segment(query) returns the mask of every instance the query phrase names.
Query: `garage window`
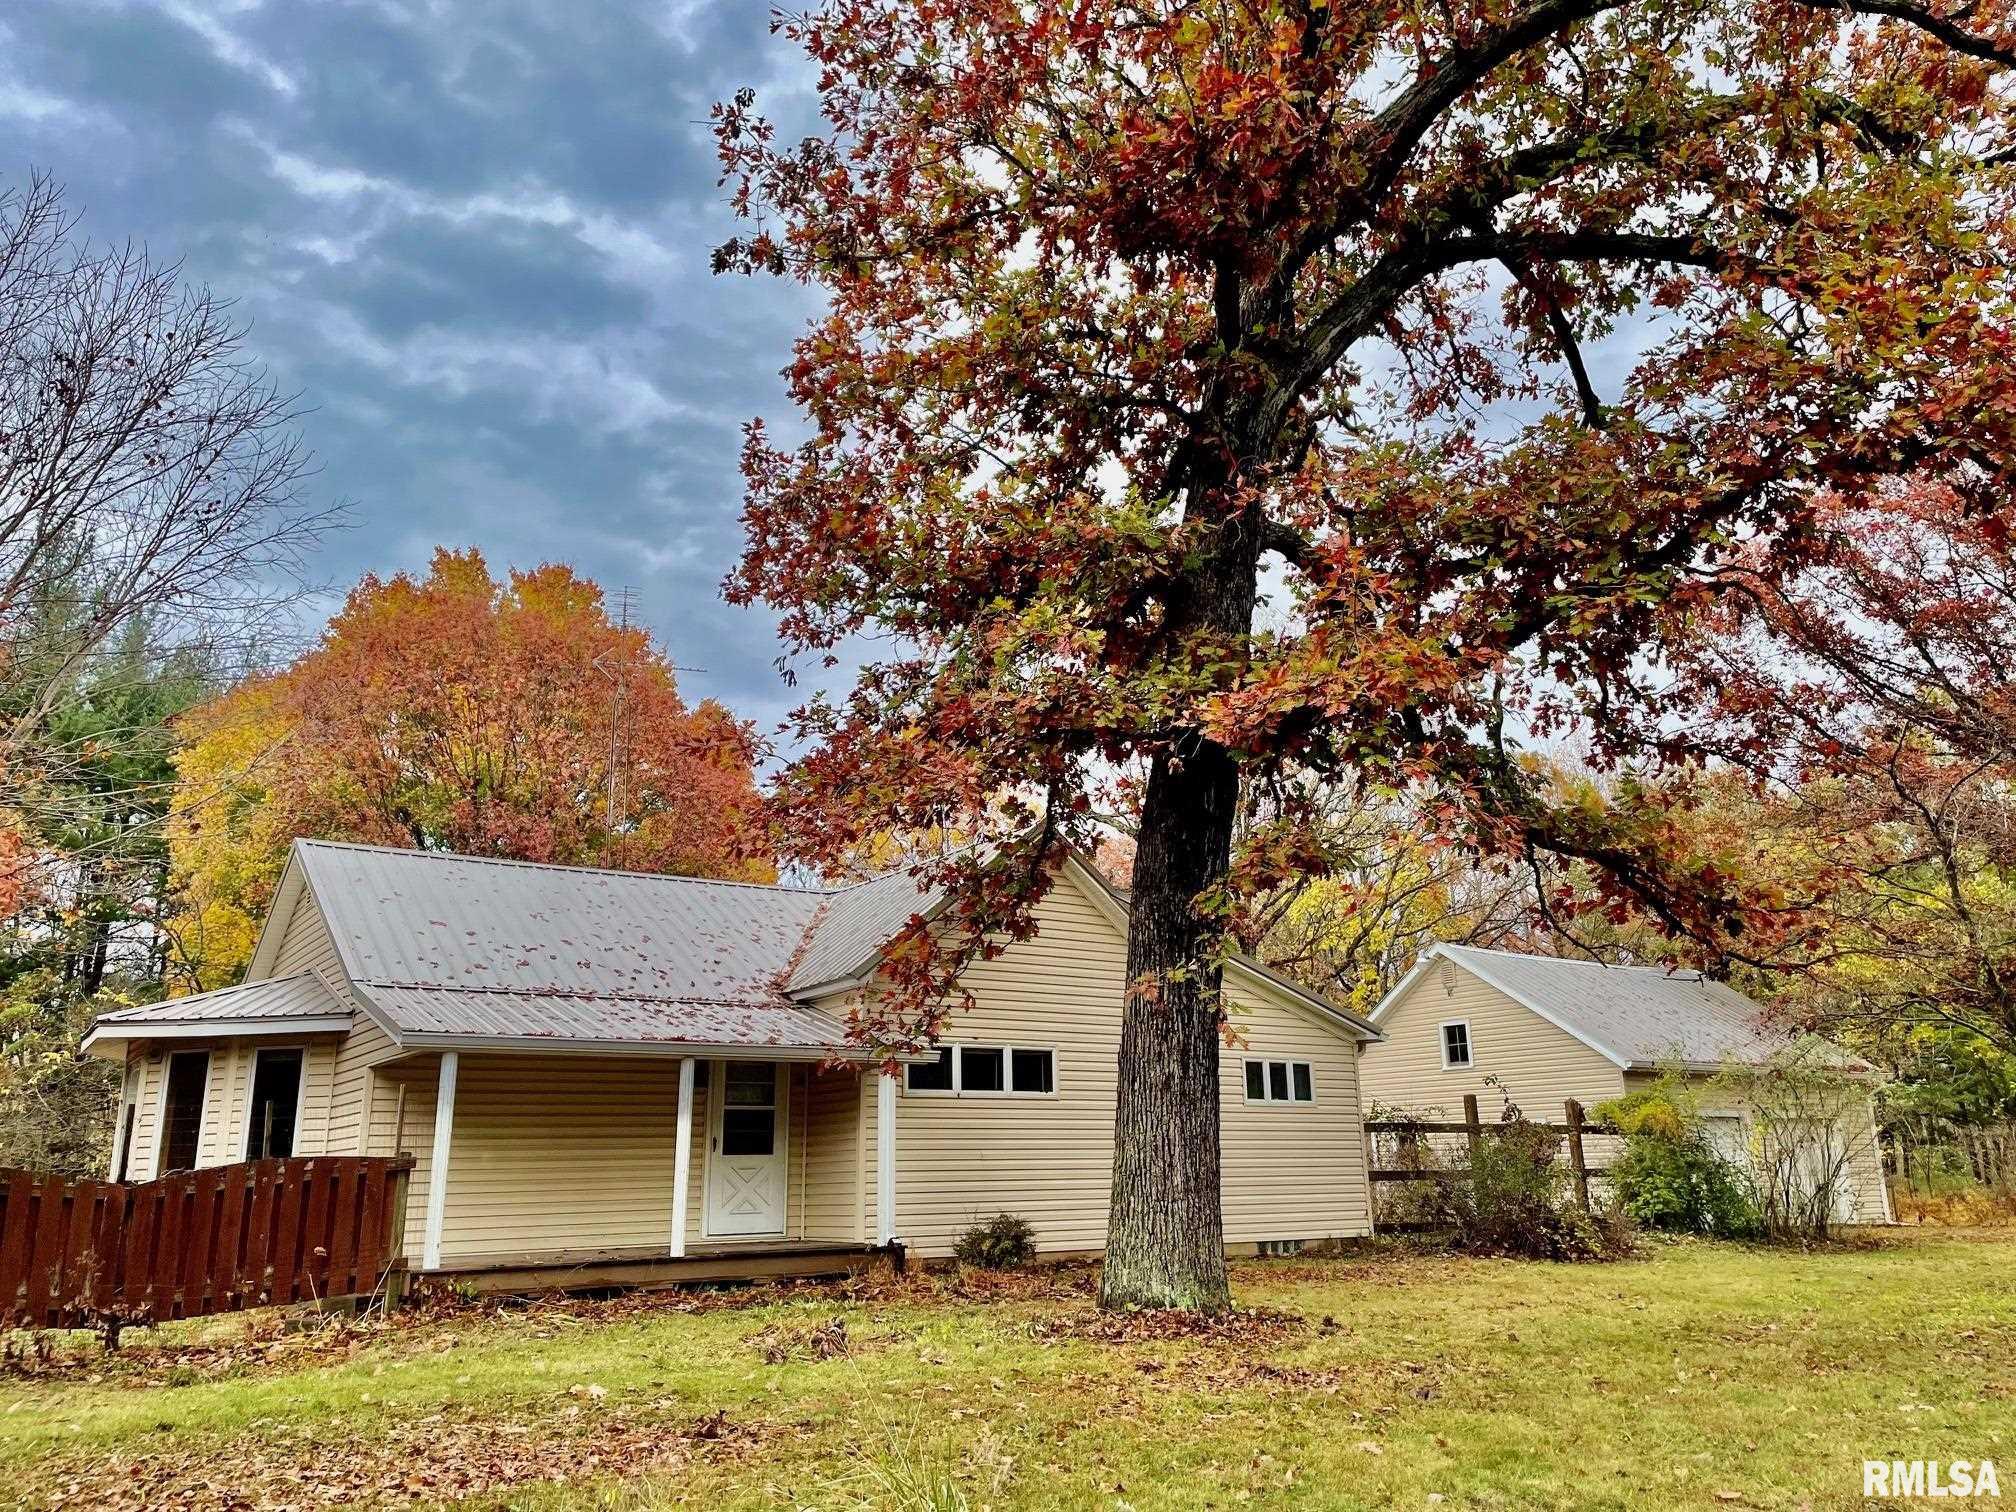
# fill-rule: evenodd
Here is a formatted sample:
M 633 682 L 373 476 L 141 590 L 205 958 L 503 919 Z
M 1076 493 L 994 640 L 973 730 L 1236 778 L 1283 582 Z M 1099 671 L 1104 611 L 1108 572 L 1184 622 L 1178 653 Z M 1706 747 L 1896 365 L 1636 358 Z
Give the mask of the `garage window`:
M 1445 1069 L 1468 1068 L 1472 1063 L 1472 1052 L 1469 1026 L 1467 1021 L 1451 1021 L 1441 1025 L 1441 1033 L 1443 1064 Z

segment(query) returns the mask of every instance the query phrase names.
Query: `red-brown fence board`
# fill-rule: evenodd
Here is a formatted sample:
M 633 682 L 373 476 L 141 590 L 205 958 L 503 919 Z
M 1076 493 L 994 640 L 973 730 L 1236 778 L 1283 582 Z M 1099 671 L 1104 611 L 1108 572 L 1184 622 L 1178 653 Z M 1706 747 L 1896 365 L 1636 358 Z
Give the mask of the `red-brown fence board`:
M 183 1172 L 136 1185 L 74 1179 L 0 1167 L 0 1327 L 76 1327 L 151 1323 L 257 1306 L 372 1292 L 400 1256 L 392 1215 L 412 1159 L 327 1156 L 255 1161 Z

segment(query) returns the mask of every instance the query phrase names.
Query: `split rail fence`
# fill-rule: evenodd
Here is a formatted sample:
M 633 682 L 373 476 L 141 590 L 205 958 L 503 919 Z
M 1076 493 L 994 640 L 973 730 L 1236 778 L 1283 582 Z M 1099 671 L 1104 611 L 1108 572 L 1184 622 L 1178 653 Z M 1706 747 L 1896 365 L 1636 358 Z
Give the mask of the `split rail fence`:
M 1369 1180 L 1374 1184 L 1460 1181 L 1470 1175 L 1469 1169 L 1432 1165 L 1380 1165 L 1382 1135 L 1404 1142 L 1414 1140 L 1427 1141 L 1437 1136 L 1463 1135 L 1473 1159 L 1483 1140 L 1497 1136 L 1508 1126 L 1481 1120 L 1477 1096 L 1465 1095 L 1463 1122 L 1399 1120 L 1369 1121 L 1364 1126 Z M 1528 1122 L 1527 1127 L 1536 1127 L 1563 1136 L 1565 1165 L 1570 1173 L 1578 1203 L 1585 1213 L 1591 1209 L 1591 1182 L 1605 1174 L 1607 1166 L 1589 1164 L 1587 1139 L 1620 1137 L 1622 1132 L 1608 1124 L 1589 1121 L 1581 1104 L 1572 1098 L 1565 1103 L 1563 1123 Z M 1388 1233 L 1427 1227 L 1411 1222 L 1379 1222 L 1375 1199 L 1375 1229 Z
M 414 1159 L 336 1156 L 267 1159 L 179 1172 L 143 1184 L 73 1179 L 15 1168 L 0 1168 L 0 1327 L 117 1329 L 256 1307 L 368 1295 L 384 1284 L 391 1301 L 404 1277 L 405 1194 Z

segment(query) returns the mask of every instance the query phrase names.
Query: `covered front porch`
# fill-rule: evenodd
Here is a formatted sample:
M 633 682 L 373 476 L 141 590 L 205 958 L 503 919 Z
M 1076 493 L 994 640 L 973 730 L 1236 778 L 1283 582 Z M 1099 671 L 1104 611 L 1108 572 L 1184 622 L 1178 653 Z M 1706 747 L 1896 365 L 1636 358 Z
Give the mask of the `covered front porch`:
M 418 1271 L 489 1289 L 613 1286 L 839 1272 L 855 1267 L 894 1241 L 895 1103 L 892 1079 L 855 1066 L 832 1067 L 811 1056 L 604 1054 L 442 1049 L 376 1067 L 371 1097 L 372 1143 L 416 1156 L 407 1245 Z

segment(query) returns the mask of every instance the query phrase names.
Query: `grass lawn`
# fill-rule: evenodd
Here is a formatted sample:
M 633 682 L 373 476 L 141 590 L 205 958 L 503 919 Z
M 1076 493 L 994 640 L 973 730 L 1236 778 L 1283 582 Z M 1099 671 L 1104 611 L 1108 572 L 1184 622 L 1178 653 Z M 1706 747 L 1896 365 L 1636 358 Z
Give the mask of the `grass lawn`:
M 1236 1296 L 1253 1315 L 1204 1334 L 1095 1314 L 1087 1270 L 966 1283 L 946 1276 L 843 1287 L 786 1287 L 410 1315 L 388 1327 L 281 1336 L 240 1319 L 189 1327 L 178 1338 L 135 1335 L 112 1364 L 90 1356 L 0 1378 L 0 1496 L 69 1506 L 442 1502 L 473 1507 L 976 1508 L 1860 1506 L 1862 1458 L 1996 1459 L 2007 1497 L 2016 1498 L 2016 1231 L 1904 1233 L 1867 1248 L 1799 1254 L 1700 1243 L 1652 1244 L 1641 1260 L 1598 1267 L 1459 1260 L 1379 1250 L 1337 1259 L 1247 1262 L 1236 1267 Z

